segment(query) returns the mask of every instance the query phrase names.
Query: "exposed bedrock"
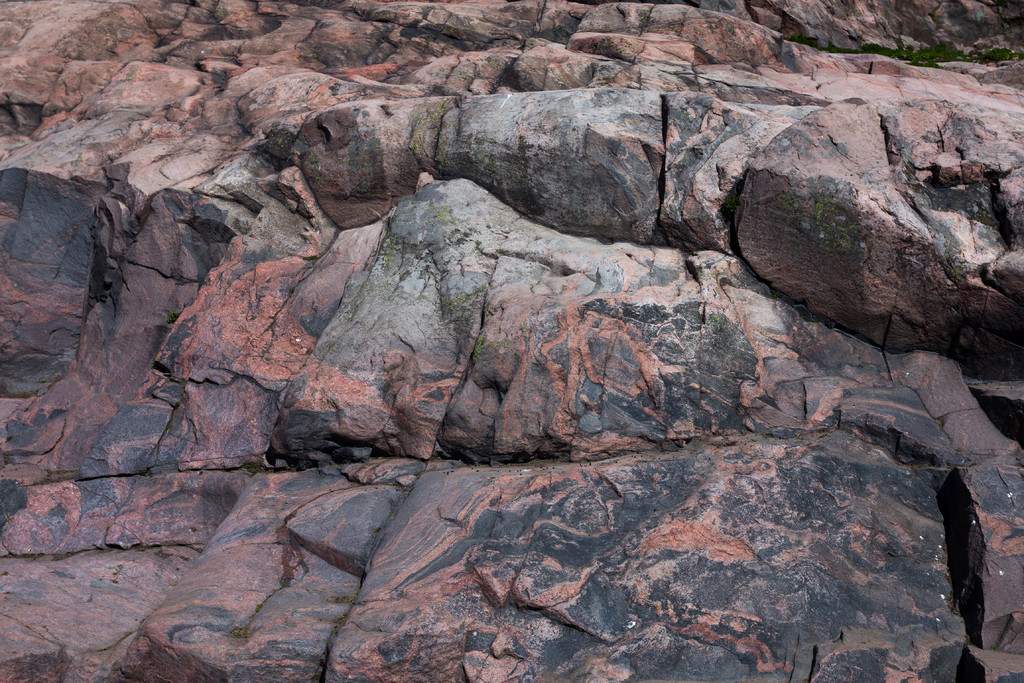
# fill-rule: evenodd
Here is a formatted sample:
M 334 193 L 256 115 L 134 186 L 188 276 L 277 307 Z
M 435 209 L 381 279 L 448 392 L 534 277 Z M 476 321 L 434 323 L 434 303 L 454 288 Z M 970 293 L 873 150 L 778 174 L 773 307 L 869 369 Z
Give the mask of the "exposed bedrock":
M 331 644 L 326 680 L 385 680 L 559 678 L 592 680 L 671 679 L 764 680 L 806 679 L 813 671 L 841 670 L 840 657 L 856 657 L 858 669 L 890 675 L 917 673 L 925 680 L 953 680 L 962 647 L 961 625 L 948 609 L 941 526 L 933 492 L 880 451 L 843 434 L 805 441 L 745 442 L 726 447 L 699 447 L 684 454 L 640 457 L 590 465 L 536 465 L 497 472 L 486 468 L 424 474 L 381 538 L 357 601 Z
M 999 207 L 1016 204 L 1016 187 L 1000 185 L 1024 160 L 1024 125 L 1018 117 L 991 113 L 982 118 L 975 108 L 940 103 L 870 104 L 851 100 L 814 112 L 777 136 L 750 164 L 737 220 L 739 249 L 756 272 L 779 289 L 888 350 L 920 348 L 972 356 L 980 333 L 995 337 L 1018 350 L 1024 330 L 1024 311 L 1019 301 L 987 283 L 1017 239 L 1017 217 Z M 972 374 L 1000 379 L 1019 370 L 1021 359 L 1013 352 L 1004 365 L 975 361 Z
M 1024 681 L 1024 551 L 1019 543 L 1024 393 L 1024 62 L 1008 51 L 927 68 L 874 53 L 816 51 L 793 33 L 841 46 L 1019 48 L 1024 20 L 1018 0 L 794 0 L 578 3 L 561 0 L 418 2 L 204 0 L 0 3 L 0 681 L 632 681 Z
M 947 465 L 1015 451 L 1017 445 L 995 430 L 965 385 L 955 364 L 928 353 L 892 356 L 820 324 L 805 321 L 756 280 L 737 259 L 706 251 L 688 257 L 673 249 L 612 244 L 561 234 L 527 220 L 468 180 L 431 184 L 401 203 L 383 227 L 379 250 L 369 272 L 350 285 L 308 360 L 284 393 L 284 411 L 273 436 L 276 453 L 313 460 L 362 458 L 369 451 L 427 458 L 438 452 L 473 461 L 498 462 L 539 456 L 588 459 L 651 448 L 675 448 L 698 436 L 843 427 L 889 446 L 901 460 Z M 376 343 L 363 343 L 371 329 Z

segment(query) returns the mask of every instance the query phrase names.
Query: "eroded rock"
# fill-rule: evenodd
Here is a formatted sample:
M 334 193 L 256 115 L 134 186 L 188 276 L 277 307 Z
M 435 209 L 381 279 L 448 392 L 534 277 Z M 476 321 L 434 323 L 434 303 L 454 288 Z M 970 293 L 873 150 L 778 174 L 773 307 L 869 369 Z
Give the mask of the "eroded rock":
M 158 549 L 86 552 L 63 558 L 0 558 L 0 661 L 6 680 L 103 680 L 115 675 L 131 637 L 150 611 L 160 603 L 196 557 L 197 552 L 188 547 Z
M 353 486 L 343 479 L 309 472 L 298 474 L 264 475 L 253 479 L 234 510 L 189 571 L 145 622 L 131 644 L 120 671 L 126 680 L 146 680 L 156 669 L 172 680 L 183 681 L 205 678 L 260 680 L 308 680 L 316 674 L 329 636 L 347 613 L 360 587 L 359 577 L 330 562 L 337 561 L 350 568 L 366 556 L 376 530 L 360 524 L 358 538 L 348 537 L 341 526 L 338 539 L 318 535 L 312 552 L 303 548 L 304 532 L 316 528 L 325 532 L 335 527 L 323 507 L 330 496 L 337 503 L 345 499 L 344 492 Z M 383 522 L 369 503 L 375 493 L 359 488 L 337 510 L 355 513 L 347 519 Z M 387 487 L 379 492 L 386 503 L 395 490 Z
M 638 458 L 591 466 L 551 465 L 499 472 L 465 468 L 449 473 L 426 473 L 380 541 L 356 605 L 332 642 L 327 681 L 359 676 L 447 679 L 465 670 L 482 679 L 494 676 L 598 676 L 606 680 L 637 678 L 698 679 L 712 672 L 723 678 L 809 675 L 815 643 L 825 646 L 848 629 L 873 629 L 890 643 L 861 653 L 873 670 L 907 670 L 897 639 L 912 638 L 920 655 L 917 673 L 938 681 L 953 679 L 961 648 L 960 623 L 947 606 L 942 527 L 931 489 L 893 465 L 886 455 L 844 436 L 819 440 L 697 449 L 689 455 Z

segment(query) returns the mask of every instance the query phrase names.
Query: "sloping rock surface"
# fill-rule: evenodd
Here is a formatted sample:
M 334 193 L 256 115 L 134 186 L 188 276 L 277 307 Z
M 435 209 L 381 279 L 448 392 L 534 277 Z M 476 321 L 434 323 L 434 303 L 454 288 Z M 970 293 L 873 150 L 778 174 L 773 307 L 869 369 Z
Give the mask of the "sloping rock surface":
M 949 45 L 963 50 L 1020 49 L 1024 23 L 1017 0 L 596 2 L 467 0 L 458 2 L 41 1 L 0 4 L 0 681 L 876 681 L 1010 681 L 1024 678 L 1024 551 L 1021 546 L 1024 349 L 1024 104 L 1022 62 L 949 62 L 932 69 L 854 50 L 827 53 L 785 38 L 797 34 L 840 47 Z

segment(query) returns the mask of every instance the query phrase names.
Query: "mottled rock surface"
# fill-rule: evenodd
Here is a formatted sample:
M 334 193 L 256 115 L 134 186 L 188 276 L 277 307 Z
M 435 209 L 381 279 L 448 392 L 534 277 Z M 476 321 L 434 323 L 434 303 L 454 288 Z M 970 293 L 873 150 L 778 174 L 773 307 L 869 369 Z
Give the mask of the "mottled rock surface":
M 5 681 L 46 680 L 105 680 L 116 674 L 130 639 L 150 612 L 157 607 L 198 554 L 194 549 L 181 547 L 155 550 L 91 551 L 62 558 L 0 558 L 0 664 Z
M 645 456 L 592 465 L 540 465 L 496 473 L 485 468 L 425 474 L 382 537 L 356 604 L 332 645 L 327 680 L 399 680 L 454 679 L 464 670 L 476 681 L 504 677 L 697 680 L 713 672 L 716 679 L 805 678 L 810 671 L 815 647 L 829 645 L 846 629 L 863 629 L 915 640 L 935 680 L 952 680 L 960 654 L 960 624 L 946 605 L 942 526 L 932 491 L 915 477 L 899 470 L 883 451 L 865 446 L 846 436 L 801 442 L 749 443 L 652 458 Z M 876 670 L 897 669 L 896 644 L 864 652 Z M 876 521 L 900 519 L 898 528 Z
M 1024 551 L 1019 544 L 1024 340 L 1024 61 L 943 62 L 934 69 L 863 51 L 823 52 L 803 43 L 914 48 L 941 43 L 994 58 L 1019 56 L 1024 20 L 1018 0 L 777 0 L 664 3 L 468 0 L 455 2 L 42 0 L 0 3 L 0 681 L 811 681 L 1011 681 L 1024 679 Z

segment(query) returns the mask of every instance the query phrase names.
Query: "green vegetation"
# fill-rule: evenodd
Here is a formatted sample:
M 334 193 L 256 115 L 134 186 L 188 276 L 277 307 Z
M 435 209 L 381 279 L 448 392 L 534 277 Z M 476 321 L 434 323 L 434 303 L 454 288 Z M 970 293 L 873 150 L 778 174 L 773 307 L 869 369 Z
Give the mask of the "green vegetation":
M 819 194 L 811 197 L 810 215 L 804 214 L 803 204 L 799 197 L 791 194 L 781 194 L 774 199 L 775 211 L 780 217 L 786 233 L 795 239 L 804 239 L 808 237 L 830 252 L 842 254 L 851 254 L 860 250 L 860 229 L 853 219 L 856 214 L 853 208 L 840 203 L 833 196 Z
M 450 224 L 455 222 L 455 217 L 451 206 L 447 205 L 442 205 L 437 207 L 432 206 L 429 210 L 430 216 L 434 222 L 441 224 Z
M 858 227 L 847 216 L 848 209 L 842 206 L 829 196 L 817 196 L 812 211 L 811 229 L 817 232 L 817 237 L 829 250 L 842 253 L 854 252 L 858 250 L 860 236 Z
M 785 39 L 800 44 L 807 45 L 826 52 L 845 54 L 876 54 L 904 61 L 914 66 L 937 67 L 939 63 L 953 61 L 990 62 L 1024 59 L 1024 52 L 1015 52 L 1006 48 L 997 48 L 967 53 L 941 45 L 917 49 L 911 48 L 888 48 L 874 43 L 865 43 L 859 48 L 843 48 L 833 45 L 821 46 L 817 40 L 811 37 L 800 35 L 790 35 Z
M 495 341 L 486 340 L 482 332 L 476 341 L 472 354 L 472 362 L 478 362 L 482 354 L 487 350 L 500 350 L 508 348 L 510 344 L 509 340 Z
M 173 324 L 179 317 L 181 312 L 175 311 L 171 311 L 167 316 L 167 324 Z
M 248 628 L 240 626 L 236 626 L 229 631 L 231 637 L 236 638 L 243 639 L 248 638 L 253 634 Z
M 731 219 L 735 217 L 740 205 L 739 197 L 734 194 L 730 193 L 723 200 L 721 207 L 721 212 L 726 218 Z
M 262 470 L 260 462 L 256 461 L 254 462 L 246 463 L 240 467 L 240 469 L 248 472 L 254 474 Z
M 418 158 L 433 158 L 443 118 L 450 106 L 449 101 L 442 101 L 412 118 L 412 133 L 408 147 L 409 151 Z
M 467 324 L 473 315 L 476 308 L 476 303 L 485 293 L 487 287 L 480 285 L 467 292 L 459 292 L 453 295 L 444 291 L 440 291 L 439 309 L 443 316 L 456 323 Z
M 287 159 L 290 155 L 293 144 L 296 138 L 295 134 L 288 130 L 279 126 L 278 124 L 274 124 L 267 133 L 266 142 L 266 150 L 273 156 L 280 159 Z
M 323 174 L 321 170 L 321 160 L 317 152 L 313 151 L 305 156 L 304 171 L 307 179 L 314 188 L 322 188 L 325 182 Z
M 947 250 L 943 250 L 939 258 L 940 265 L 951 282 L 958 285 L 964 283 L 967 279 L 969 268 L 968 264 L 958 255 Z

